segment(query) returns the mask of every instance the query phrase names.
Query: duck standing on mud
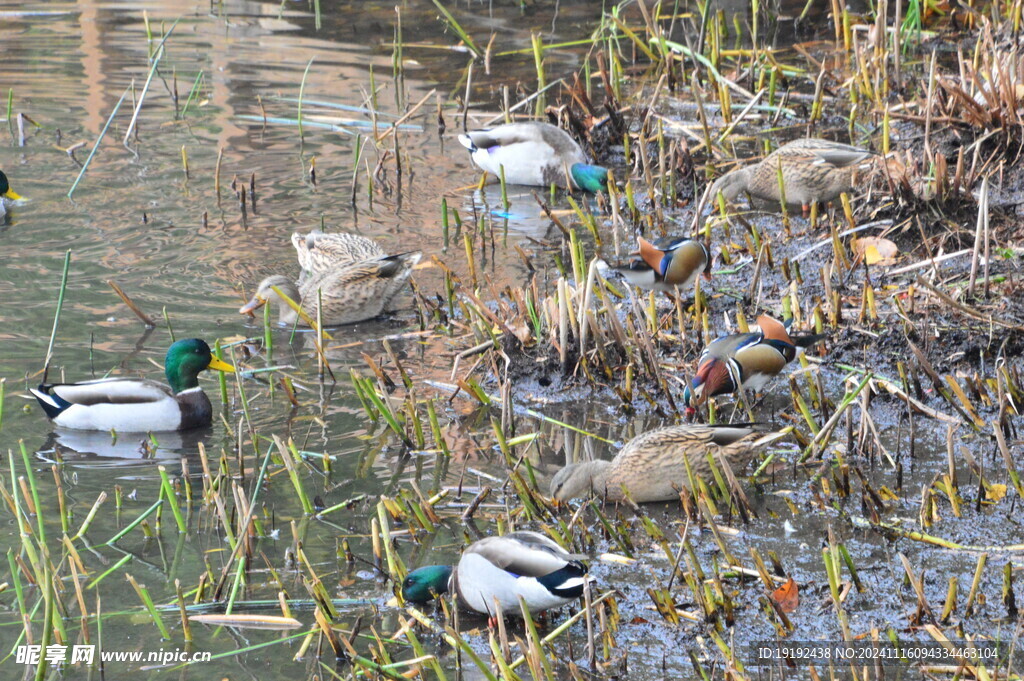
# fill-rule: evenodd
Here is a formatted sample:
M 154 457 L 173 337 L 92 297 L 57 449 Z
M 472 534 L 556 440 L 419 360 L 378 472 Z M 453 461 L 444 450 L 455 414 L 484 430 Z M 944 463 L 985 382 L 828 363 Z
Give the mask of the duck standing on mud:
M 758 390 L 779 373 L 797 356 L 798 350 L 809 347 L 823 339 L 824 335 L 814 334 L 791 337 L 785 325 L 765 314 L 758 318 L 758 330 L 745 333 L 732 334 L 718 338 L 706 347 L 699 358 L 696 373 L 690 385 L 684 390 L 684 401 L 690 409 L 707 401 L 709 397 L 750 389 Z
M 628 265 L 611 268 L 632 284 L 643 289 L 659 291 L 672 295 L 693 285 L 699 275 L 703 275 L 706 280 L 710 280 L 711 256 L 709 249 L 702 241 L 685 238 L 672 239 L 659 247 L 638 236 L 638 250 L 630 254 L 640 256 L 640 260 L 634 260 Z
M 728 202 L 743 192 L 761 200 L 780 203 L 784 200 L 788 204 L 801 205 L 805 216 L 809 215 L 813 203 L 827 203 L 852 189 L 855 179 L 855 171 L 878 154 L 873 151 L 825 139 L 807 138 L 793 141 L 781 146 L 758 163 L 730 171 L 715 181 L 700 202 L 696 215 L 701 216 L 707 201 L 715 201 L 719 191 Z

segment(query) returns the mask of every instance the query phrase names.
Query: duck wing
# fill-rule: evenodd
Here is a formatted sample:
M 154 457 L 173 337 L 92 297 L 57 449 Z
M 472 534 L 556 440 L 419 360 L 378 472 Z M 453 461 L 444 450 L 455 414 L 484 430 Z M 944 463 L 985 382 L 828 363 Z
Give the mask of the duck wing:
M 767 340 L 763 342 L 742 348 L 735 353 L 735 358 L 742 370 L 744 380 L 755 374 L 774 376 L 781 372 L 784 368 L 795 357 L 795 347 L 780 341 Z
M 335 264 L 340 265 L 386 256 L 384 250 L 373 240 L 352 233 L 324 233 L 317 228 L 304 235 L 297 232 L 292 234 L 291 240 L 296 252 L 298 261 L 302 270 L 314 272 Z
M 710 433 L 706 435 L 706 441 L 719 446 L 728 446 L 759 432 L 759 431 L 751 427 L 738 427 L 730 425 L 723 425 L 721 426 L 712 425 L 703 427 L 710 429 Z
M 734 356 L 741 349 L 761 342 L 765 336 L 759 332 L 750 332 L 746 333 L 740 333 L 723 336 L 713 341 L 705 347 L 698 360 L 698 365 L 703 364 L 705 360 L 711 358 L 724 360 Z
M 872 151 L 846 144 L 820 139 L 801 139 L 782 146 L 773 153 L 793 157 L 805 157 L 809 162 L 824 163 L 840 168 L 852 166 L 876 154 Z
M 408 272 L 421 258 L 421 253 L 417 251 L 363 260 L 347 268 L 347 281 L 354 282 L 364 279 L 394 279 Z
M 829 147 L 815 150 L 814 155 L 823 162 L 834 166 L 838 168 L 844 168 L 858 164 L 863 161 L 872 156 L 873 152 L 846 145 L 840 145 L 836 147 Z
M 317 272 L 302 285 L 302 299 L 314 300 L 315 296 L 310 294 L 319 288 L 323 290 L 325 295 L 330 291 L 340 288 L 349 287 L 374 280 L 393 279 L 407 273 L 421 257 L 420 252 L 411 252 L 362 260 L 355 263 L 343 264 L 326 271 Z
M 165 385 L 148 379 L 126 378 L 108 378 L 75 383 L 59 384 L 42 384 L 38 390 L 48 395 L 55 395 L 66 402 L 86 406 L 98 404 L 143 404 L 163 400 L 173 396 L 171 389 Z
M 476 542 L 466 549 L 466 553 L 478 554 L 497 567 L 520 576 L 533 577 L 542 577 L 562 569 L 571 563 L 577 563 L 583 556 L 570 554 L 549 538 L 536 532 L 524 531 L 516 531 L 500 537 L 489 537 Z
M 41 384 L 38 388 L 29 390 L 49 417 L 54 420 L 71 407 L 78 406 L 83 408 L 92 407 L 103 410 L 129 406 L 148 406 L 174 399 L 173 393 L 169 387 L 151 380 L 131 378 L 107 378 L 84 382 L 61 384 Z
M 757 432 L 754 428 L 729 425 L 709 425 L 683 425 L 662 427 L 639 435 L 628 442 L 612 461 L 613 466 L 630 468 L 638 463 L 645 468 L 649 467 L 651 457 L 665 456 L 675 461 L 679 460 L 678 452 L 687 450 L 698 451 L 701 455 L 708 444 L 723 446 L 732 444 Z
M 494 128 L 470 131 L 459 136 L 460 143 L 472 152 L 479 150 L 490 150 L 496 147 L 509 147 L 517 145 L 529 145 L 532 150 L 534 145 L 543 145 L 549 147 L 558 158 L 571 159 L 575 162 L 586 162 L 586 156 L 577 142 L 566 132 L 557 126 L 541 122 L 526 122 L 503 125 Z
M 469 131 L 459 136 L 460 143 L 471 151 L 482 149 L 486 150 L 495 147 L 505 147 L 517 144 L 535 143 L 544 138 L 543 128 L 536 124 L 524 123 L 513 123 L 492 128 Z

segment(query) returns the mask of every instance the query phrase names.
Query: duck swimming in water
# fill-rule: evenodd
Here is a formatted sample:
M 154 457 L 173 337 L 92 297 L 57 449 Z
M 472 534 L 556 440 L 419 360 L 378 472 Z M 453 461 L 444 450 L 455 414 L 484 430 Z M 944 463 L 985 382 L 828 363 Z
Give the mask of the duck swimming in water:
M 210 426 L 212 421 L 212 407 L 209 399 L 198 384 L 198 374 L 207 369 L 234 373 L 234 366 L 213 356 L 209 346 L 204 340 L 194 338 L 174 342 L 167 351 L 164 364 L 168 386 L 148 379 L 132 378 L 109 378 L 66 384 L 43 384 L 31 391 L 48 416 L 56 425 L 72 429 L 125 432 L 176 431 Z

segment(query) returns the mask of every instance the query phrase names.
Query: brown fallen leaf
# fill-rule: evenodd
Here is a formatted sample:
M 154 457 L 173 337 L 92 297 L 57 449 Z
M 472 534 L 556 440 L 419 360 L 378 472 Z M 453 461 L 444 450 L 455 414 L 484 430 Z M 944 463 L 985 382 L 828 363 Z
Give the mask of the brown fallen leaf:
M 851 246 L 855 254 L 869 265 L 881 264 L 886 265 L 894 263 L 899 250 L 895 243 L 890 240 L 880 237 L 869 237 L 856 238 L 852 241 Z
M 793 613 L 799 605 L 798 588 L 797 584 L 793 578 L 789 578 L 788 581 L 771 593 L 772 598 L 784 613 Z

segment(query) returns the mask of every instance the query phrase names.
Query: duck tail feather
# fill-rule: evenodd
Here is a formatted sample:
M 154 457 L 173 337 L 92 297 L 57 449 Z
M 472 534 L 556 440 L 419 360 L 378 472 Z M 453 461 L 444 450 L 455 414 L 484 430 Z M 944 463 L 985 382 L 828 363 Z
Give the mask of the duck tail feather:
M 377 275 L 383 278 L 392 278 L 406 275 L 417 264 L 421 257 L 421 252 L 417 251 L 385 256 L 378 259 L 379 267 Z
M 792 426 L 786 426 L 780 430 L 768 433 L 756 440 L 750 443 L 752 448 L 758 448 L 780 439 L 788 435 L 793 430 Z
M 579 598 L 583 593 L 584 585 L 587 580 L 587 574 L 586 567 L 578 561 L 572 561 L 562 568 L 536 579 L 548 590 L 558 596 L 568 598 Z
M 826 338 L 827 334 L 808 334 L 795 337 L 792 337 L 793 344 L 797 347 L 804 348 L 810 347 Z
M 73 404 L 65 400 L 58 395 L 49 391 L 53 386 L 49 384 L 42 384 L 36 389 L 30 389 L 30 391 L 50 419 L 55 418 Z

